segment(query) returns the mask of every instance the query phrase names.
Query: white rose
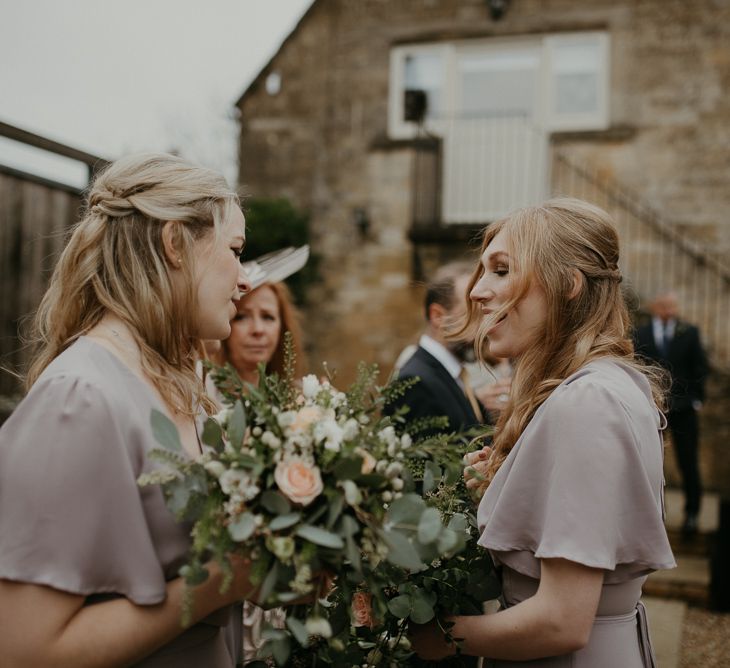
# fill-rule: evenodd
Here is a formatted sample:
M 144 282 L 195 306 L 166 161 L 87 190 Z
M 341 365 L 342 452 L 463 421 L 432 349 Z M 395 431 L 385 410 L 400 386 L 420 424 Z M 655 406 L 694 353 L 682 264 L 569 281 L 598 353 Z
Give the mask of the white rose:
M 293 424 L 296 418 L 296 412 L 292 411 L 284 411 L 277 415 L 277 421 L 280 427 L 284 429 L 288 427 Z
M 219 483 L 222 490 L 225 494 L 232 497 L 237 496 L 246 501 L 253 499 L 258 494 L 260 490 L 248 472 L 238 469 L 230 469 L 223 472 L 219 479 Z
M 397 447 L 397 445 L 400 445 L 393 426 L 388 426 L 378 432 L 378 436 L 382 442 L 386 443 L 388 446 L 392 446 Z
M 320 392 L 320 384 L 317 376 L 313 374 L 309 374 L 302 379 L 302 392 L 305 398 L 312 399 Z
M 314 437 L 316 442 L 325 441 L 324 445 L 325 449 L 337 452 L 340 450 L 343 434 L 342 428 L 338 425 L 334 419 L 325 419 L 315 424 L 314 429 Z
M 401 437 L 401 447 L 405 450 L 411 447 L 412 443 L 412 439 L 410 435 L 408 433 L 404 433 Z
M 359 432 L 360 426 L 358 422 L 353 418 L 349 418 L 345 423 L 343 427 L 343 433 L 342 435 L 343 441 L 348 441 L 352 440 L 356 437 Z

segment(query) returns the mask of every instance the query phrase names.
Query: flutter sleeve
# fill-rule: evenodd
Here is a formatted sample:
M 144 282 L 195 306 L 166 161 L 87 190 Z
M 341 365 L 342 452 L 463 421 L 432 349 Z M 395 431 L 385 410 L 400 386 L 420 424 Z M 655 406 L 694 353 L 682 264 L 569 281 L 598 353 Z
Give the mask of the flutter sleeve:
M 112 401 L 107 392 L 85 379 L 62 375 L 39 380 L 0 431 L 0 577 L 16 581 L 44 585 L 75 594 L 115 594 L 124 596 L 138 604 L 155 604 L 165 599 L 165 580 L 145 514 L 145 495 L 160 493 L 156 488 L 139 488 L 135 482 L 144 464 L 144 457 L 133 428 L 118 410 L 112 410 Z
M 612 389 L 586 379 L 558 388 L 538 412 L 492 482 L 480 504 L 479 521 L 482 528 L 480 544 L 490 550 L 497 561 L 534 578 L 539 578 L 539 559 L 562 558 L 588 566 L 607 570 L 606 582 L 619 581 L 675 565 L 662 518 L 662 443 L 658 430 L 659 413 L 646 400 L 637 412 Z

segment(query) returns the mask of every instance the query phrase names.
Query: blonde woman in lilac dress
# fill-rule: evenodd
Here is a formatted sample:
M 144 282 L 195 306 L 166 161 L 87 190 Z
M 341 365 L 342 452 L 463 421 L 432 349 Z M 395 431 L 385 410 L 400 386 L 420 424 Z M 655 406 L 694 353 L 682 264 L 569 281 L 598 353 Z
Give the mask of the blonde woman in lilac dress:
M 554 199 L 540 206 L 520 210 L 486 228 L 479 265 L 470 286 L 470 324 L 478 324 L 491 354 L 516 361 L 509 402 L 499 418 L 492 447 L 468 456 L 467 483 L 481 498 L 478 511 L 481 544 L 491 554 L 503 577 L 503 607 L 497 614 L 454 618 L 453 637 L 462 639 L 461 652 L 487 658 L 485 665 L 500 668 L 647 668 L 655 666 L 640 590 L 649 572 L 675 566 L 663 522 L 663 463 L 661 394 L 658 375 L 636 363 L 629 336 L 630 318 L 622 295 L 618 235 L 607 213 L 596 207 L 574 199 Z M 413 632 L 414 647 L 423 658 L 440 659 L 457 651 L 434 627 L 428 625 Z
M 252 595 L 248 564 L 236 561 L 232 586 L 221 594 L 222 573 L 211 562 L 207 581 L 195 588 L 191 625 L 184 629 L 181 616 L 185 586 L 178 574 L 190 545 L 189 526 L 178 523 L 167 508 L 159 487 L 138 487 L 137 476 L 150 470 L 149 450 L 158 446 L 149 423 L 152 408 L 164 412 L 176 424 L 186 456 L 197 457 L 201 451 L 196 419 L 215 408 L 194 368 L 203 339 L 227 338 L 237 299 L 250 286 L 238 260 L 245 242 L 244 220 L 237 198 L 220 175 L 168 155 L 143 155 L 120 159 L 99 175 L 89 190 L 86 214 L 73 230 L 37 314 L 38 353 L 27 377 L 28 393 L 0 431 L 0 663 L 8 668 L 35 666 L 103 668 L 134 665 L 149 668 L 233 668 L 241 659 L 240 601 Z

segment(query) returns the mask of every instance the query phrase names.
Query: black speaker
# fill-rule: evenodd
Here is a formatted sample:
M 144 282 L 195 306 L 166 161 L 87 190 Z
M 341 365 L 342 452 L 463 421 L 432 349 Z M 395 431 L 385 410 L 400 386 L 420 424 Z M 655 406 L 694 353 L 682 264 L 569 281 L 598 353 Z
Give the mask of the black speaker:
M 412 122 L 421 122 L 425 117 L 427 109 L 427 94 L 424 90 L 416 89 L 406 89 L 404 92 L 404 120 Z

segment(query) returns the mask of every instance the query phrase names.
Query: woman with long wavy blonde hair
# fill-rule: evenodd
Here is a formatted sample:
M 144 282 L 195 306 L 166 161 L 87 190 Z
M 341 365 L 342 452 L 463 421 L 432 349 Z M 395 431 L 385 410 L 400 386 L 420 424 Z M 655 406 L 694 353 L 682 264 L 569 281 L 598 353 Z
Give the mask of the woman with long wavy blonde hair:
M 214 563 L 209 565 L 210 578 L 195 589 L 191 627 L 180 626 L 185 584 L 178 574 L 190 544 L 189 527 L 178 523 L 165 504 L 160 487 L 138 488 L 137 477 L 151 468 L 146 454 L 157 445 L 149 422 L 152 408 L 165 413 L 176 424 L 186 456 L 197 457 L 201 451 L 195 419 L 213 408 L 194 367 L 204 339 L 223 339 L 229 334 L 236 301 L 249 287 L 239 261 L 245 238 L 244 220 L 237 198 L 220 175 L 170 155 L 141 155 L 120 159 L 98 175 L 89 191 L 86 213 L 72 231 L 37 313 L 35 338 L 39 350 L 27 376 L 28 394 L 0 430 L 0 654 L 4 666 L 107 667 L 123 665 L 234 668 L 240 657 L 240 614 L 232 606 L 250 594 L 249 565 L 235 561 L 232 586 L 221 594 L 223 575 Z
M 540 666 L 554 668 L 642 668 L 655 665 L 640 597 L 643 582 L 650 571 L 675 565 L 662 518 L 662 449 L 661 378 L 635 361 L 629 334 L 630 321 L 620 284 L 618 233 L 606 212 L 581 200 L 561 198 L 515 212 L 485 229 L 480 260 L 471 282 L 468 327 L 478 326 L 477 351 L 485 340 L 492 356 L 512 358 L 516 364 L 508 404 L 499 417 L 492 446 L 468 456 L 467 485 L 481 496 L 478 514 L 480 545 L 487 549 L 502 572 L 504 609 L 492 615 L 454 618 L 453 638 L 462 638 L 461 651 L 494 660 L 489 666 Z M 414 632 L 414 647 L 423 658 L 438 659 L 456 651 L 441 635 L 428 628 Z

